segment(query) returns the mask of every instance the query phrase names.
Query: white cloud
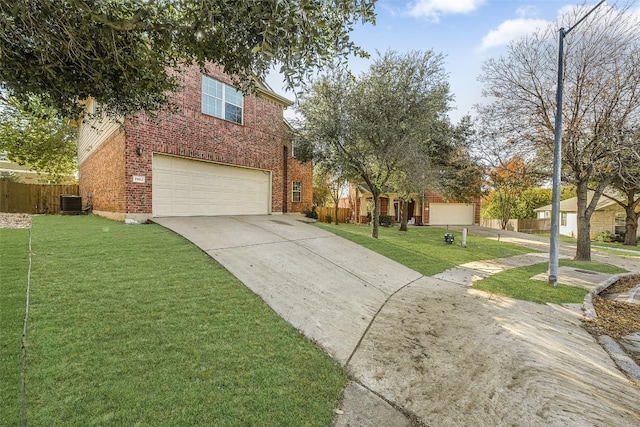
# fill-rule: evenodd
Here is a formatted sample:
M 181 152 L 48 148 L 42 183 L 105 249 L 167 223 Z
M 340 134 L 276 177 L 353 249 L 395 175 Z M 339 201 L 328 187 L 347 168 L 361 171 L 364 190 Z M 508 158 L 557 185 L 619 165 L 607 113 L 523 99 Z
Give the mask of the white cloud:
M 437 22 L 441 15 L 452 14 L 464 14 L 469 13 L 477 9 L 487 1 L 485 0 L 417 0 L 416 2 L 410 5 L 408 14 L 416 18 L 425 17 Z
M 539 11 L 537 7 L 530 5 L 520 6 L 516 11 L 516 15 L 520 18 L 522 18 L 533 17 L 538 16 Z
M 520 18 L 507 20 L 502 23 L 496 28 L 489 31 L 482 39 L 480 50 L 484 51 L 494 47 L 503 46 L 508 44 L 512 41 L 532 33 L 539 29 L 542 29 L 548 26 L 551 22 L 540 19 L 531 19 Z

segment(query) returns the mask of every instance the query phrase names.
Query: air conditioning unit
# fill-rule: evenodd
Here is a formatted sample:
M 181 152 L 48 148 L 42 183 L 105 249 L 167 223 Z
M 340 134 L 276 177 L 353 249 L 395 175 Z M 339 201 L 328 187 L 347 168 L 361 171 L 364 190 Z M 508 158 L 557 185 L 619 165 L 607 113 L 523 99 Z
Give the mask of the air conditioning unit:
M 82 213 L 82 200 L 81 196 L 71 195 L 60 195 L 60 213 L 64 215 L 78 215 Z

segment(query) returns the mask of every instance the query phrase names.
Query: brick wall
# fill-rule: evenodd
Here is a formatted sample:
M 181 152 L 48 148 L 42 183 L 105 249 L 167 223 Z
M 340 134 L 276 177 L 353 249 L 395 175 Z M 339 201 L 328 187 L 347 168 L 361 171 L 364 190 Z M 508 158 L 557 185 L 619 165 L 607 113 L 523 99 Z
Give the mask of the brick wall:
M 424 205 L 425 206 L 421 208 L 420 204 L 417 200 L 414 205 L 413 215 L 417 225 L 429 225 L 429 214 L 430 210 L 423 208 L 428 208 L 430 203 L 458 203 L 457 201 L 443 198 L 442 196 L 433 193 L 431 194 L 426 194 Z M 354 218 L 354 223 L 367 223 L 367 217 L 361 214 L 361 195 L 354 185 L 350 185 L 349 196 L 353 201 L 352 217 Z M 469 202 L 474 204 L 474 214 L 475 218 L 474 223 L 479 225 L 480 219 L 480 203 L 479 199 L 474 199 Z M 381 215 L 385 215 L 389 210 L 389 199 L 381 196 Z
M 287 212 L 303 212 L 312 208 L 313 204 L 313 166 L 311 162 L 306 163 L 302 163 L 292 157 L 289 157 L 288 167 L 287 202 Z M 301 202 L 292 202 L 292 181 L 301 181 L 302 185 Z
M 125 178 L 125 134 L 120 131 L 115 132 L 88 157 L 79 167 L 79 182 L 80 194 L 85 208 L 90 201 L 94 210 L 121 213 L 126 212 Z
M 272 212 L 283 212 L 283 145 L 287 144 L 281 104 L 262 96 L 248 95 L 244 97 L 244 124 L 240 125 L 201 113 L 201 92 L 202 78 L 198 67 L 192 67 L 182 75 L 185 90 L 175 94 L 174 101 L 178 108 L 178 113 L 162 115 L 156 122 L 142 116 L 138 121 L 125 121 L 126 143 L 126 161 L 124 175 L 126 190 L 126 212 L 134 214 L 150 214 L 152 210 L 152 177 L 151 172 L 153 153 L 162 153 L 196 159 L 268 170 L 272 171 Z M 217 67 L 210 67 L 208 76 L 231 85 L 232 80 Z M 145 184 L 131 182 L 134 175 L 145 176 Z M 306 191 L 303 182 L 303 198 L 312 195 L 312 190 Z M 291 174 L 302 170 L 291 164 Z M 140 157 L 136 154 L 137 146 L 144 150 Z
M 607 231 L 614 234 L 615 228 L 615 213 L 618 208 L 614 206 L 613 208 L 593 212 L 590 222 L 590 237 L 593 241 L 600 233 Z

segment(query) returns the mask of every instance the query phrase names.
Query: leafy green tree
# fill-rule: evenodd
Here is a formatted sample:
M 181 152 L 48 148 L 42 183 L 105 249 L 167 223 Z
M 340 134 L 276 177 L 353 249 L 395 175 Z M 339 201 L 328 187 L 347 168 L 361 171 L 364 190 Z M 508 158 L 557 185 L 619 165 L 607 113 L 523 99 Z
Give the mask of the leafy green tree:
M 462 201 L 470 201 L 481 196 L 485 172 L 485 168 L 481 166 L 478 160 L 471 155 L 471 146 L 477 137 L 473 122 L 469 116 L 463 116 L 458 124 L 450 127 L 450 134 L 448 142 L 443 150 L 442 145 L 429 154 L 431 158 L 436 160 L 435 168 L 438 172 L 438 189 L 447 197 Z
M 533 187 L 524 189 L 522 191 L 514 201 L 514 205 L 511 210 L 511 218 L 517 219 L 532 218 L 536 217 L 535 209 L 551 204 L 552 200 L 552 191 L 548 188 Z M 500 204 L 495 192 L 492 191 L 483 201 L 481 213 L 483 218 L 488 218 L 497 219 L 501 218 Z M 575 188 L 569 186 L 561 188 L 561 201 L 568 198 L 575 197 Z
M 328 205 L 333 206 L 334 210 L 334 214 L 333 217 L 335 225 L 339 224 L 338 218 L 339 206 L 339 201 L 343 192 L 347 187 L 348 181 L 343 172 L 338 166 L 338 164 L 330 162 L 320 162 L 315 165 L 315 172 L 323 183 L 323 187 L 326 191 L 325 196 L 325 201 L 329 201 Z
M 492 189 L 491 193 L 488 200 L 488 204 L 483 210 L 485 215 L 490 218 L 497 218 L 501 220 L 501 228 L 505 229 L 510 219 L 514 218 L 514 210 L 518 200 L 525 190 L 537 185 L 537 181 L 535 175 L 531 173 L 530 165 L 521 157 L 515 157 L 507 161 L 503 162 L 489 172 L 489 178 L 488 183 Z
M 529 188 L 522 191 L 522 192 L 517 199 L 513 210 L 512 217 L 517 219 L 532 218 L 536 217 L 535 209 L 544 206 L 551 204 L 552 200 L 552 193 L 551 189 L 545 188 Z
M 347 73 L 336 72 L 325 75 L 315 81 L 310 90 L 301 97 L 298 107 L 304 118 L 297 137 L 306 144 L 314 146 L 314 156 L 334 163 L 344 176 L 364 181 L 373 196 L 372 223 L 371 236 L 377 239 L 380 210 L 379 198 L 383 190 L 410 164 L 425 158 L 424 146 L 429 137 L 433 123 L 444 119 L 444 115 L 449 109 L 450 95 L 443 64 L 443 56 L 430 51 L 401 54 L 389 51 L 375 59 L 368 71 L 357 78 Z
M 59 181 L 63 176 L 72 174 L 76 166 L 77 142 L 77 130 L 70 125 L 69 120 L 61 118 L 57 111 L 46 104 L 39 97 L 31 95 L 23 102 L 13 96 L 0 97 L 0 151 L 6 151 L 8 159 L 21 165 L 26 165 L 32 170 L 42 173 L 49 174 L 52 181 Z
M 470 116 L 464 116 L 457 125 L 453 125 L 446 119 L 433 120 L 421 146 L 421 150 L 413 161 L 407 163 L 390 185 L 399 193 L 402 200 L 406 202 L 401 204 L 401 216 L 400 231 L 407 231 L 407 224 L 408 218 L 407 211 L 408 203 L 411 199 L 424 201 L 424 190 L 436 191 L 449 198 L 461 201 L 469 201 L 480 196 L 483 184 L 484 170 L 471 155 L 469 146 L 475 136 L 472 122 Z
M 328 177 L 321 171 L 314 165 L 313 178 L 313 206 L 324 207 L 327 203 L 330 198 L 330 191 L 328 183 Z
M 352 55 L 365 55 L 350 39 L 349 33 L 355 23 L 375 22 L 374 0 L 282 1 L 202 0 L 16 0 L 0 2 L 0 82 L 13 94 L 25 100 L 32 93 L 41 95 L 63 114 L 73 118 L 79 111 L 78 101 L 92 96 L 105 111 L 116 116 L 135 115 L 140 111 L 154 113 L 168 105 L 170 93 L 180 89 L 180 70 L 194 63 L 204 67 L 208 61 L 218 64 L 248 87 L 254 75 L 261 77 L 274 66 L 278 66 L 291 88 L 322 66 Z

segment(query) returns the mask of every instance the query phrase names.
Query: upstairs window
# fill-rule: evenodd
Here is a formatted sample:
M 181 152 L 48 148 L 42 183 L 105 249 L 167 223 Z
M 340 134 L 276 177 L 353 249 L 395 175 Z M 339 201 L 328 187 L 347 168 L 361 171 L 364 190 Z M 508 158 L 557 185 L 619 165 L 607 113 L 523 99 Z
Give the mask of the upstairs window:
M 202 82 L 202 112 L 225 120 L 240 124 L 243 124 L 243 96 L 242 92 L 230 86 L 212 78 L 203 75 Z
M 302 185 L 301 181 L 293 181 L 292 184 L 292 202 L 301 202 L 301 199 Z

